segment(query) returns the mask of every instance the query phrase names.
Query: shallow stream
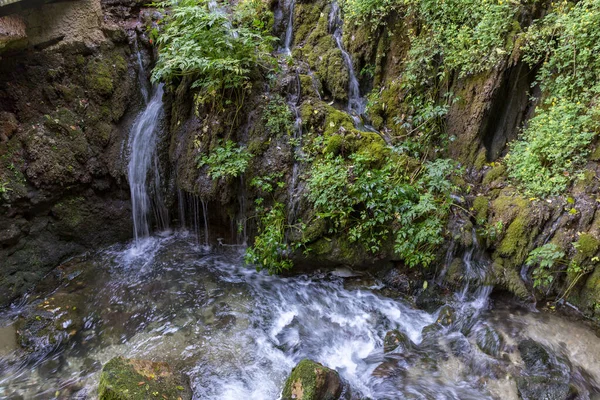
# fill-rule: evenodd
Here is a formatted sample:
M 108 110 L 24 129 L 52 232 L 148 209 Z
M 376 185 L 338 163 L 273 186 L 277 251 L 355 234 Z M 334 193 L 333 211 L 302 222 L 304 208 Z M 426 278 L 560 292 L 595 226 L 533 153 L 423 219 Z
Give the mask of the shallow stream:
M 589 328 L 557 316 L 527 311 L 511 304 L 488 300 L 489 290 L 475 290 L 458 294 L 452 305 L 457 315 L 444 326 L 435 323 L 443 318 L 441 310 L 428 313 L 393 295 L 381 282 L 366 276 L 356 276 L 347 270 L 284 278 L 257 272 L 243 264 L 241 249 L 224 246 L 214 250 L 198 245 L 194 238 L 182 233 L 162 237 L 157 235 L 135 244 L 122 244 L 72 260 L 59 267 L 64 280 L 53 292 L 32 295 L 0 315 L 0 399 L 94 399 L 101 366 L 115 356 L 167 361 L 188 375 L 195 399 L 277 399 L 289 372 L 298 361 L 308 357 L 338 371 L 350 389 L 352 399 L 518 399 L 515 378 L 521 374 L 522 362 L 516 348 L 520 339 L 533 338 L 569 361 L 567 371 L 581 398 L 597 399 L 600 379 L 600 340 Z M 21 316 L 35 323 L 51 317 L 60 324 L 64 334 L 57 344 L 40 334 L 29 342 L 35 351 L 27 355 L 19 349 L 16 328 L 25 329 L 15 321 Z M 386 333 L 397 328 L 413 342 L 383 353 Z

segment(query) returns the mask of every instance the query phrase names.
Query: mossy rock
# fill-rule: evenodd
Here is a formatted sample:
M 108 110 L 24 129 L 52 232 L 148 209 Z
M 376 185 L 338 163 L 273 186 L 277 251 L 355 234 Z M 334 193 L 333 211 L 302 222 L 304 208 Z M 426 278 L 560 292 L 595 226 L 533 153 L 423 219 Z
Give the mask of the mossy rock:
M 282 395 L 282 400 L 338 400 L 342 394 L 343 388 L 342 383 L 337 372 L 309 359 L 304 359 L 297 364 L 286 381 Z
M 191 394 L 181 376 L 173 372 L 167 363 L 144 360 L 128 359 L 121 357 L 116 357 L 111 360 L 103 367 L 98 388 L 98 400 L 144 400 L 152 398 L 174 400 L 191 398 Z
M 495 182 L 499 180 L 504 180 L 504 179 L 506 175 L 506 168 L 505 166 L 501 164 L 497 164 L 485 174 L 485 175 L 482 182 L 484 185 L 488 185 Z
M 489 201 L 487 197 L 483 196 L 478 196 L 474 199 L 472 208 L 477 222 L 479 224 L 487 222 L 489 206 Z
M 326 2 L 319 1 L 314 3 L 304 3 L 296 4 L 294 20 L 295 33 L 294 38 L 295 48 L 292 56 L 304 59 L 308 64 L 322 84 L 324 90 L 333 98 L 342 103 L 347 101 L 348 95 L 349 74 L 342 53 L 338 48 L 333 37 L 328 31 L 329 22 L 328 18 L 330 7 Z
M 591 259 L 597 252 L 600 247 L 600 241 L 593 236 L 584 232 L 580 236 L 575 245 L 577 252 L 574 258 L 574 261 L 579 264 Z

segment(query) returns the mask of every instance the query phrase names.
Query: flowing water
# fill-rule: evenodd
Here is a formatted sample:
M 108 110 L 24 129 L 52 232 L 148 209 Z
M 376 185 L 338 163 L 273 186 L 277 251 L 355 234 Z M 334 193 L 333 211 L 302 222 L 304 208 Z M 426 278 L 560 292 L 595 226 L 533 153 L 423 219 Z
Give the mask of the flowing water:
M 181 233 L 163 237 L 149 237 L 139 243 L 121 244 L 71 261 L 60 267 L 65 277 L 57 289 L 28 298 L 0 316 L 0 398 L 51 399 L 94 399 L 101 366 L 113 357 L 122 356 L 170 362 L 189 377 L 195 399 L 277 399 L 287 375 L 299 360 L 308 357 L 338 371 L 350 389 L 350 399 L 516 399 L 515 382 L 507 376 L 520 367 L 513 345 L 524 336 L 540 340 L 570 359 L 576 380 L 591 399 L 595 394 L 599 377 L 600 340 L 588 329 L 554 316 L 550 319 L 507 305 L 496 310 L 488 308 L 487 293 L 477 291 L 467 294 L 453 324 L 437 324 L 443 311 L 425 312 L 394 296 L 378 280 L 341 271 L 284 278 L 260 273 L 243 265 L 240 252 L 232 248 L 212 250 L 199 246 L 191 236 Z M 15 332 L 19 317 L 35 321 L 45 312 L 60 316 L 66 329 L 58 344 L 51 344 L 41 336 L 34 342 L 36 351 L 27 355 L 16 347 Z M 410 339 L 409 344 L 384 354 L 383 342 L 387 332 L 396 328 Z M 488 343 L 498 354 L 490 356 L 481 351 L 476 343 L 491 327 L 506 339 Z
M 290 0 L 288 12 L 288 20 L 284 40 L 284 44 L 283 53 L 287 55 L 291 55 L 291 48 L 293 36 L 293 24 L 295 4 L 295 0 Z
M 345 49 L 342 42 L 343 30 L 343 21 L 341 17 L 341 11 L 337 2 L 332 3 L 332 4 L 329 16 L 329 30 L 332 34 L 338 48 L 341 52 L 349 74 L 348 103 L 347 110 L 359 124 L 360 122 L 360 118 L 364 115 L 366 104 L 365 99 L 360 96 L 360 86 L 354 70 L 352 59 L 350 55 Z
M 130 138 L 130 159 L 128 167 L 128 176 L 131 194 L 134 231 L 136 241 L 149 236 L 150 232 L 150 225 L 149 220 L 151 209 L 155 211 L 155 219 L 160 228 L 166 228 L 168 218 L 165 215 L 165 210 L 160 193 L 160 175 L 156 150 L 158 138 L 158 126 L 163 114 L 163 106 L 162 102 L 163 88 L 162 84 L 155 88 L 153 93 L 144 110 L 137 117 L 131 129 Z M 152 199 L 148 191 L 150 181 L 154 186 Z

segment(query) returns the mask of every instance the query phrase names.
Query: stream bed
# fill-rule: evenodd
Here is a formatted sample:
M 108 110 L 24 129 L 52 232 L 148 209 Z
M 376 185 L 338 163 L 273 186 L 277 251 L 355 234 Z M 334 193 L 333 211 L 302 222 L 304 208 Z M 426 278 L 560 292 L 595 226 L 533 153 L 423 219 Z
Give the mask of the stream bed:
M 572 398 L 598 399 L 600 384 L 600 339 L 587 326 L 550 314 L 531 312 L 507 302 L 489 300 L 490 289 L 476 288 L 456 295 L 448 307 L 428 313 L 393 295 L 381 282 L 366 276 L 355 276 L 346 270 L 291 277 L 273 277 L 243 265 L 241 247 L 220 247 L 215 250 L 199 245 L 191 235 L 180 233 L 147 238 L 138 244 L 127 243 L 72 259 L 57 269 L 61 279 L 58 288 L 27 297 L 0 315 L 0 399 L 94 399 L 102 365 L 117 356 L 165 361 L 186 373 L 196 399 L 278 399 L 288 373 L 302 358 L 310 358 L 338 371 L 348 387 L 351 399 L 518 399 L 517 382 L 520 377 L 534 373 L 518 355 L 524 339 L 532 339 L 550 351 L 552 365 L 549 379 L 566 381 Z M 384 354 L 384 338 L 394 328 L 410 340 Z M 28 353 L 20 349 L 19 344 L 28 346 Z

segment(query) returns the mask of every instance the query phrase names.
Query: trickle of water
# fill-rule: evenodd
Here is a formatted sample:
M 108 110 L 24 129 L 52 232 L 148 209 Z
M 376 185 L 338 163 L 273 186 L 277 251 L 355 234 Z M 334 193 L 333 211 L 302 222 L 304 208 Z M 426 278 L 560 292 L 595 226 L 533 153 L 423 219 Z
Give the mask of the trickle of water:
M 338 48 L 341 52 L 347 68 L 349 76 L 348 101 L 347 109 L 357 124 L 362 124 L 361 119 L 365 111 L 366 105 L 365 99 L 360 96 L 360 86 L 354 70 L 352 59 L 350 55 L 345 49 L 342 43 L 342 37 L 343 33 L 342 29 L 343 25 L 343 21 L 341 17 L 341 11 L 337 2 L 333 2 L 331 6 L 329 17 L 329 31 L 332 34 Z
M 296 87 L 294 92 L 292 92 L 288 98 L 288 104 L 294 113 L 295 117 L 293 136 L 294 142 L 293 153 L 294 151 L 294 157 L 291 180 L 288 191 L 288 222 L 292 225 L 295 221 L 303 188 L 300 182 L 299 176 L 300 170 L 298 159 L 302 157 L 302 137 L 303 133 L 302 128 L 302 121 L 299 108 L 299 104 L 301 96 L 301 82 L 298 74 L 296 74 Z
M 139 44 L 136 36 L 134 40 L 134 50 L 136 55 L 136 59 L 138 66 L 137 77 L 138 75 L 138 81 L 140 88 L 141 93 L 145 104 L 147 104 L 149 100 L 148 79 L 146 75 L 141 52 L 139 48 Z
M 128 176 L 131 194 L 134 231 L 136 242 L 145 237 L 149 236 L 150 230 L 148 219 L 152 204 L 148 190 L 148 174 L 152 168 L 154 184 L 160 186 L 160 178 L 156 156 L 156 150 L 158 135 L 158 125 L 163 113 L 163 106 L 162 102 L 163 88 L 162 84 L 155 88 L 153 95 L 143 112 L 137 117 L 132 127 L 130 135 L 130 159 L 128 167 Z M 164 208 L 160 196 L 156 196 L 154 200 L 157 212 L 161 214 Z M 156 194 L 160 193 L 159 187 L 155 187 Z
M 291 47 L 293 36 L 293 23 L 295 4 L 295 0 L 290 0 L 289 10 L 289 14 L 286 32 L 284 40 L 284 47 L 283 52 L 288 55 L 291 55 Z

